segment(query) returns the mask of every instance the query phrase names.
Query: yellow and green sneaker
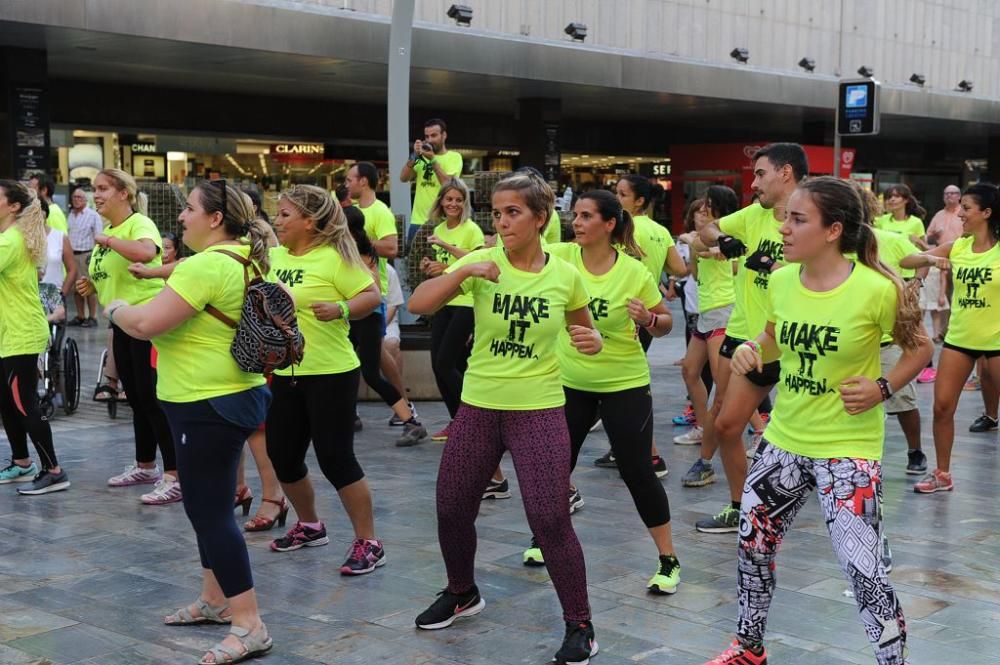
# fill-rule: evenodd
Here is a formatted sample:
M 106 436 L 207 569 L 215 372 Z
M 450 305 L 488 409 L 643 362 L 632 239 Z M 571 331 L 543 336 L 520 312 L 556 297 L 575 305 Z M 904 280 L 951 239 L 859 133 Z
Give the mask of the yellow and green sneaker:
M 675 555 L 661 555 L 659 558 L 659 565 L 657 573 L 651 578 L 647 585 L 648 591 L 656 594 L 667 595 L 676 593 L 680 580 L 680 567 L 679 562 Z
M 544 558 L 541 550 L 534 536 L 532 536 L 530 547 L 525 550 L 523 554 L 523 564 L 526 566 L 544 566 L 545 564 Z

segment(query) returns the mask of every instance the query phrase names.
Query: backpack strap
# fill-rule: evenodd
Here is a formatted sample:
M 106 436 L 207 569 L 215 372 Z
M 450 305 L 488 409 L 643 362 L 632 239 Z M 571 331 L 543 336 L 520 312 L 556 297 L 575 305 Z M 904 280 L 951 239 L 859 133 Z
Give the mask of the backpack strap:
M 255 280 L 259 280 L 263 278 L 256 265 L 248 258 L 242 256 L 238 253 L 223 249 L 213 250 L 227 256 L 239 262 L 244 267 L 244 298 L 246 297 L 247 291 L 251 282 L 250 275 L 251 268 L 255 275 Z M 211 304 L 206 304 L 203 311 L 205 311 L 232 329 L 236 329 L 238 326 L 237 322 L 232 319 Z
M 206 304 L 204 310 L 204 311 L 220 321 L 224 324 L 233 329 L 237 329 L 237 323 L 211 304 Z

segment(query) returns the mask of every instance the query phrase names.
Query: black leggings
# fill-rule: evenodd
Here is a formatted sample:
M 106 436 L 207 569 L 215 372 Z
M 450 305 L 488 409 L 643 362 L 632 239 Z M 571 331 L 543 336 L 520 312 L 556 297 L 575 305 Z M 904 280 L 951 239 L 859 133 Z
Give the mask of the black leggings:
M 650 454 L 653 430 L 652 402 L 649 385 L 610 393 L 595 393 L 564 387 L 566 398 L 565 411 L 571 442 L 571 469 L 575 468 L 579 453 L 592 425 L 599 415 L 609 439 L 619 470 L 646 528 L 661 526 L 670 521 L 669 503 L 662 484 L 655 475 Z
M 29 455 L 27 447 L 27 437 L 30 436 L 38 455 L 41 468 L 47 470 L 59 465 L 55 454 L 50 425 L 41 415 L 37 391 L 38 383 L 38 354 L 26 354 L 0 358 L 0 372 L 2 376 L 0 383 L 0 416 L 12 449 L 12 459 L 27 459 Z
M 384 335 L 384 319 L 381 311 L 376 311 L 365 318 L 351 321 L 349 337 L 355 348 L 361 364 L 361 373 L 366 384 L 372 389 L 377 392 L 386 404 L 391 406 L 397 403 L 402 397 L 396 389 L 381 373 L 381 362 L 382 342 Z
M 202 567 L 213 572 L 225 596 L 229 598 L 254 588 L 245 539 L 234 518 L 233 499 L 238 464 L 245 441 L 254 429 L 239 426 L 220 416 L 207 400 L 187 403 L 160 402 L 169 419 L 175 438 L 180 476 L 183 480 L 182 498 L 185 511 L 195 531 Z
M 462 306 L 445 306 L 433 316 L 431 331 L 431 360 L 436 383 L 450 416 L 454 419 L 460 404 L 464 374 L 470 352 L 469 338 L 474 330 L 473 308 Z
M 113 351 L 121 385 L 126 392 L 128 403 L 133 411 L 133 424 L 135 443 L 135 460 L 140 463 L 151 463 L 156 461 L 156 451 L 159 446 L 164 471 L 170 472 L 177 469 L 173 437 L 166 417 L 155 394 L 156 377 L 151 365 L 151 342 L 133 338 L 116 326 L 113 326 Z
M 309 472 L 304 460 L 311 440 L 321 470 L 337 491 L 364 478 L 364 473 L 354 454 L 353 446 L 356 399 L 359 382 L 359 372 L 355 369 L 344 373 L 290 377 L 274 375 L 271 386 L 273 398 L 265 423 L 268 456 L 271 460 L 278 478 L 283 483 L 294 483 L 306 477 Z

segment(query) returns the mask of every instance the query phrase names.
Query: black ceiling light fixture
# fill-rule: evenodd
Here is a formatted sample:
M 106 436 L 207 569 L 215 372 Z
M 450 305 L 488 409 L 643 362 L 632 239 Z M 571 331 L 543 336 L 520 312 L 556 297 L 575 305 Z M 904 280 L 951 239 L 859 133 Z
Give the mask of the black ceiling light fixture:
M 452 4 L 446 13 L 448 17 L 456 21 L 457 25 L 466 27 L 470 26 L 473 16 L 473 10 L 470 6 L 462 4 Z
M 964 79 L 959 82 L 957 86 L 957 90 L 963 92 L 968 93 L 972 91 L 974 86 L 973 81 L 966 79 Z
M 749 59 L 749 50 L 744 47 L 735 47 L 730 53 L 730 57 L 742 64 L 746 64 Z
M 812 73 L 815 69 L 815 60 L 811 58 L 807 57 L 803 57 L 797 64 L 801 68 L 810 73 Z
M 583 42 L 587 35 L 587 28 L 586 24 L 577 22 L 570 22 L 564 30 L 565 34 L 569 35 L 574 41 Z
M 926 79 L 924 75 L 917 73 L 913 73 L 909 79 L 910 82 L 920 87 L 924 86 L 926 82 Z
M 865 78 L 872 78 L 874 74 L 874 70 L 870 67 L 866 65 L 862 65 L 857 71 L 859 75 Z

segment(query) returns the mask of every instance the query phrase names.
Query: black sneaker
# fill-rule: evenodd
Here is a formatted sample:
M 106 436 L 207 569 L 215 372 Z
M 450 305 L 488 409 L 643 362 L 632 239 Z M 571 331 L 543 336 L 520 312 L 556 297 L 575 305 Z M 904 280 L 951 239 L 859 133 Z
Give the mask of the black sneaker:
M 740 511 L 734 508 L 730 505 L 726 505 L 719 513 L 712 517 L 696 521 L 696 530 L 703 533 L 734 533 L 739 531 L 740 515 Z
M 655 474 L 657 478 L 663 478 L 667 476 L 669 472 L 665 462 L 661 456 L 657 455 L 652 457 L 652 463 Z
M 997 419 L 992 418 L 985 414 L 983 414 L 975 420 L 969 428 L 969 431 L 978 433 L 983 432 L 997 431 L 1000 424 Z
M 428 436 L 427 432 L 424 426 L 415 420 L 411 418 L 411 420 L 405 423 L 403 433 L 397 440 L 395 444 L 398 447 L 411 447 L 419 444 L 426 440 Z
M 608 468 L 617 469 L 617 464 L 613 452 L 609 450 L 605 455 L 594 460 L 593 465 L 600 468 Z
M 584 506 L 586 504 L 577 488 L 571 487 L 569 491 L 569 512 L 571 515 Z
M 64 470 L 55 475 L 50 470 L 43 470 L 35 476 L 33 481 L 25 486 L 17 488 L 18 494 L 25 495 L 40 495 L 65 490 L 70 487 L 68 476 Z
M 906 473 L 910 475 L 917 475 L 924 474 L 927 470 L 927 461 L 926 456 L 920 449 L 907 451 L 908 461 L 906 469 Z
M 322 523 L 319 530 L 304 525 L 298 521 L 294 526 L 283 536 L 272 541 L 270 546 L 273 551 L 282 552 L 293 551 L 305 547 L 311 547 L 327 545 L 329 541 L 325 527 Z
M 435 630 L 448 627 L 458 618 L 472 616 L 479 613 L 485 608 L 486 604 L 484 600 L 480 595 L 477 586 L 473 585 L 471 589 L 464 594 L 455 594 L 445 589 L 439 593 L 436 601 L 426 610 L 416 618 L 415 623 L 418 628 L 429 630 Z
M 481 498 L 483 499 L 508 499 L 511 497 L 508 480 L 505 477 L 502 481 L 498 482 L 491 479 Z
M 561 647 L 552 660 L 559 665 L 587 665 L 592 657 L 598 653 L 599 647 L 596 641 L 593 627 L 590 621 L 583 622 L 567 622 L 565 638 Z

